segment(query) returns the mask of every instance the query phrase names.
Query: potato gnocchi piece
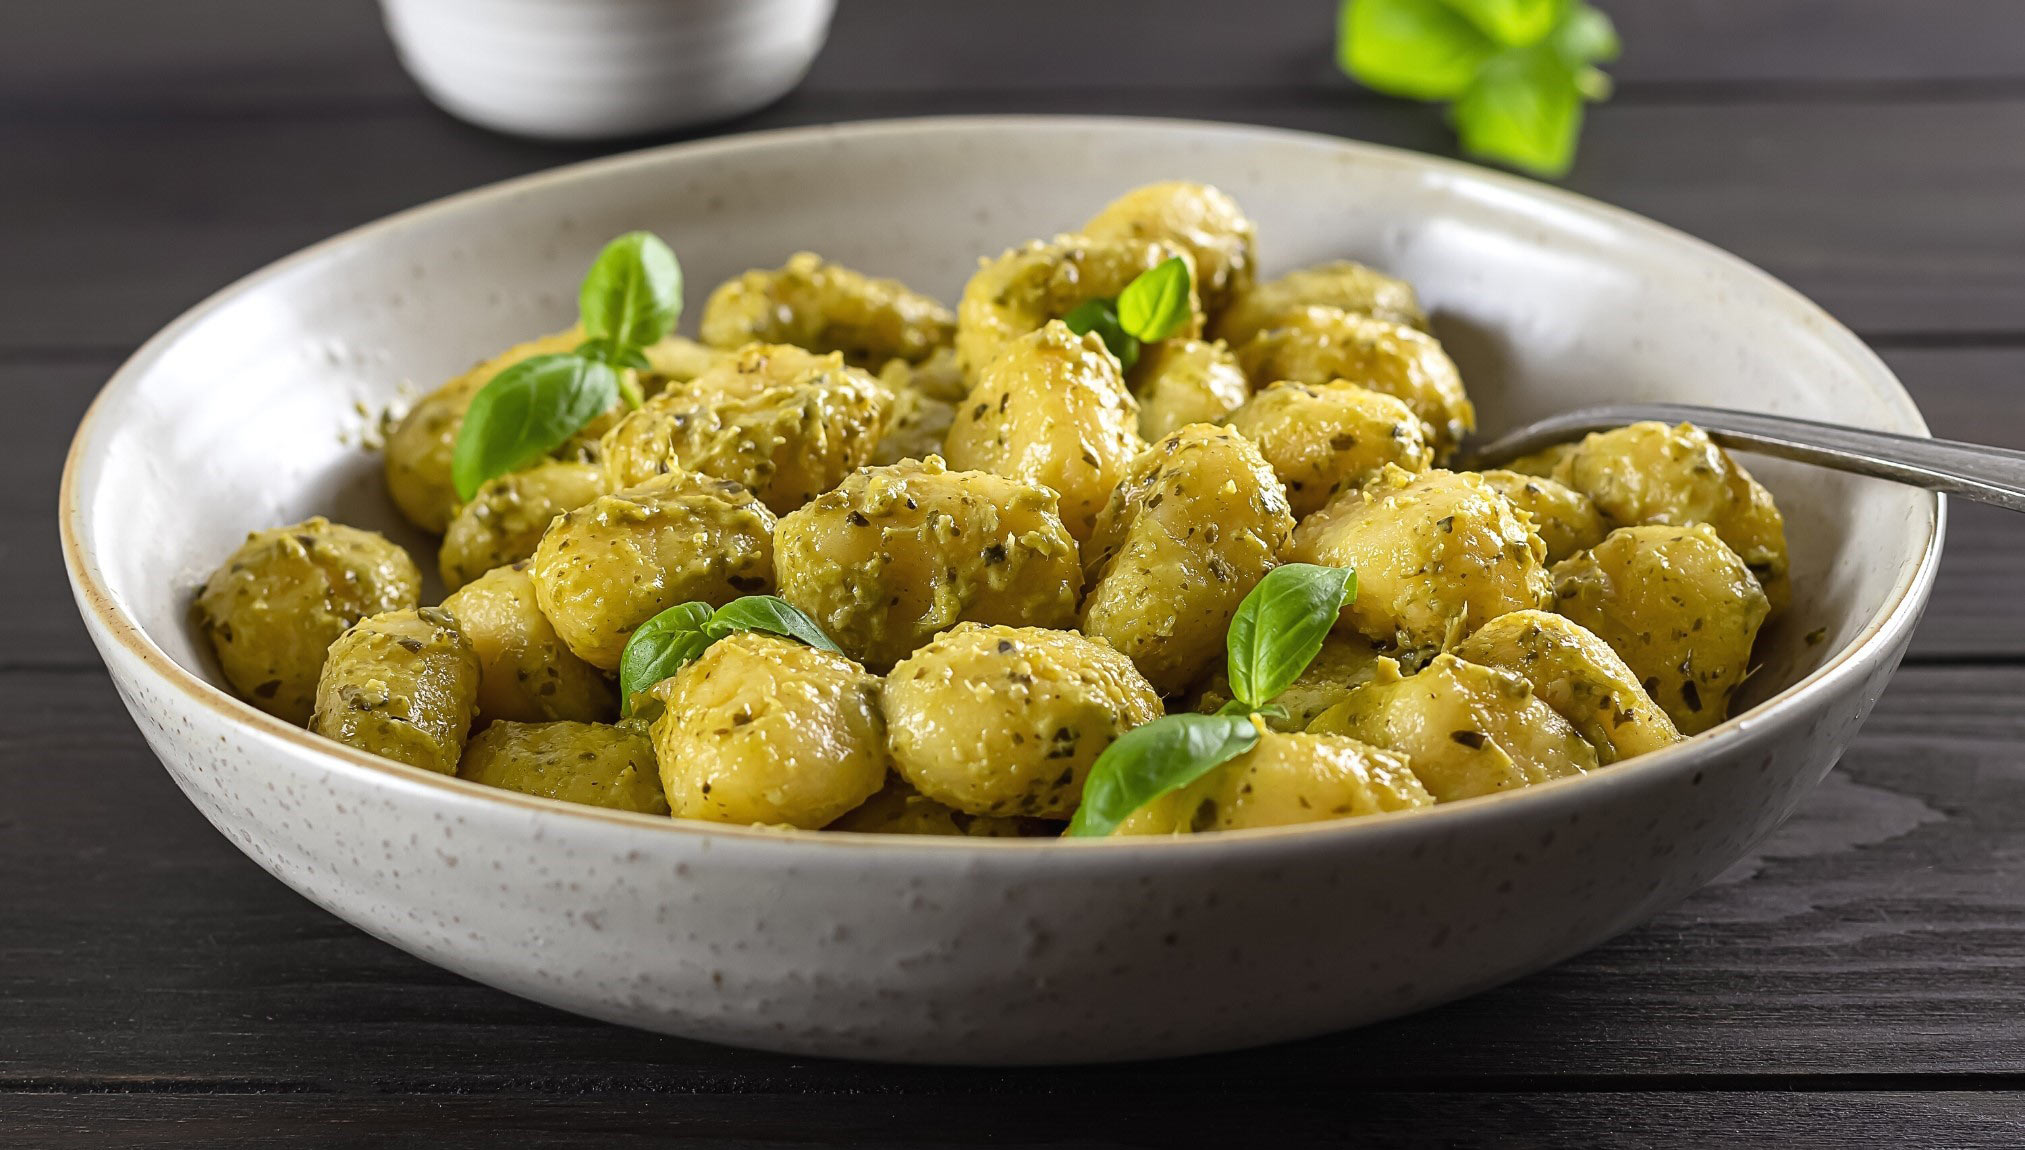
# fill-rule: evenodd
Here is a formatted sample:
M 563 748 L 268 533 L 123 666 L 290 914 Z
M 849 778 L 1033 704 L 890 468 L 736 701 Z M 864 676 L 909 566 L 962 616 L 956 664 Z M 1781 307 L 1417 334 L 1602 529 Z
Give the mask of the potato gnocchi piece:
M 1059 493 L 1061 519 L 1078 541 L 1086 539 L 1129 460 L 1146 445 L 1137 432 L 1138 406 L 1125 387 L 1119 366 L 1095 333 L 1078 336 L 1061 322 L 1051 321 L 1039 329 L 1010 341 L 978 376 L 976 386 L 959 405 L 945 440 L 945 457 L 952 468 L 989 472 L 1046 486 Z
M 1057 515 L 1057 496 L 1046 488 L 988 473 L 950 471 L 939 457 L 859 470 L 834 489 L 781 520 L 773 541 L 781 597 L 811 616 L 846 653 L 877 669 L 889 667 L 959 620 L 1057 628 L 1073 625 L 1082 579 L 1077 545 Z
M 887 385 L 895 399 L 885 433 L 874 448 L 870 462 L 875 466 L 884 466 L 910 459 L 923 460 L 932 455 L 939 456 L 956 411 L 956 401 L 939 398 L 911 384 L 912 373 L 902 361 L 894 360 L 881 372 L 881 382 Z
M 453 379 L 416 402 L 389 435 L 384 450 L 384 474 L 390 495 L 405 518 L 430 534 L 442 534 L 461 505 L 450 473 L 455 443 L 465 413 L 478 391 L 501 371 L 533 356 L 570 352 L 585 339 L 579 326 L 514 346 Z M 690 380 L 717 360 L 717 353 L 682 337 L 672 335 L 642 350 L 650 368 L 637 377 L 643 392 L 653 395 L 668 383 Z M 615 412 L 597 418 L 555 453 L 558 459 L 595 463 L 599 450 L 598 437 L 617 420 Z
M 703 342 L 718 349 L 737 349 L 749 343 L 790 344 L 820 353 L 841 352 L 854 364 L 874 368 L 893 358 L 917 363 L 954 341 L 954 315 L 941 303 L 892 279 L 874 278 L 806 251 L 793 255 L 781 269 L 753 269 L 718 286 L 707 300 L 700 325 Z
M 318 679 L 331 643 L 362 618 L 417 605 L 421 575 L 405 551 L 378 534 L 315 517 L 298 524 L 255 532 L 210 576 L 195 601 L 196 614 L 232 690 L 251 705 L 296 725 L 307 723 L 313 710 Z
M 967 283 L 957 308 L 956 352 L 962 368 L 973 380 L 1005 345 L 1064 316 L 1088 299 L 1116 297 L 1135 277 L 1174 256 L 1187 257 L 1186 249 L 1165 240 L 1106 239 L 1064 234 L 1046 242 L 1036 240 L 980 262 L 980 268 Z M 1203 313 L 1199 296 L 1191 289 L 1192 320 L 1177 336 L 1191 339 L 1201 334 Z
M 478 721 L 480 726 L 502 720 L 531 724 L 555 721 L 604 722 L 616 717 L 617 699 L 613 687 L 598 670 L 571 653 L 540 608 L 535 587 L 526 561 L 493 569 L 454 592 L 441 605 L 455 616 L 479 660 Z
M 1273 326 L 1237 347 L 1239 358 L 1255 388 L 1282 380 L 1318 385 L 1343 380 L 1401 399 L 1423 423 L 1424 436 L 1440 462 L 1475 426 L 1475 415 L 1456 367 L 1433 337 L 1408 326 L 1335 308 L 1307 307 L 1286 312 Z
M 1479 472 L 1485 483 L 1503 494 L 1514 507 L 1527 514 L 1546 546 L 1548 563 L 1553 563 L 1594 546 L 1608 533 L 1600 512 L 1587 496 L 1552 479 L 1510 470 L 1494 469 Z
M 1307 668 L 1281 693 L 1268 701 L 1286 710 L 1286 717 L 1264 716 L 1269 728 L 1284 732 L 1305 731 L 1312 721 L 1364 682 L 1397 680 L 1402 674 L 1398 661 L 1375 650 L 1370 641 L 1360 636 L 1332 632 Z M 1227 673 L 1221 667 L 1198 690 L 1191 701 L 1191 709 L 1199 713 L 1215 713 L 1232 699 Z
M 1422 330 L 1428 325 L 1412 285 L 1353 261 L 1337 261 L 1300 269 L 1242 292 L 1213 325 L 1214 335 L 1239 347 L 1264 330 L 1281 325 L 1301 309 L 1312 306 L 1332 308 Z
M 1227 627 L 1244 597 L 1271 568 L 1293 525 L 1283 489 L 1255 447 L 1231 429 L 1196 423 L 1172 433 L 1134 457 L 1098 519 L 1084 555 L 1089 592 L 1082 609 L 1081 630 L 1123 652 L 1164 696 L 1182 692 L 1223 656 Z
M 1185 249 L 1191 257 L 1203 308 L 1213 316 L 1254 283 L 1256 264 L 1256 227 L 1231 197 L 1213 186 L 1185 181 L 1165 181 L 1137 187 L 1116 198 L 1086 224 L 1081 233 L 1094 239 L 1165 240 Z
M 1265 732 L 1257 746 L 1188 785 L 1154 799 L 1123 821 L 1114 833 L 1122 836 L 1197 833 L 1300 824 L 1432 807 L 1434 800 L 1402 757 L 1346 737 L 1324 734 Z
M 1031 837 L 1056 837 L 1064 824 L 1057 821 L 1017 816 L 979 816 L 967 814 L 922 795 L 895 774 L 877 794 L 822 829 L 843 832 L 986 838 Z
M 582 329 L 574 327 L 511 347 L 448 382 L 415 403 L 390 434 L 384 449 L 384 472 L 389 494 L 404 517 L 421 529 L 436 534 L 443 533 L 460 504 L 450 470 L 455 443 L 465 412 L 478 392 L 500 372 L 532 356 L 570 352 L 583 341 Z
M 332 644 L 318 682 L 310 731 L 365 752 L 443 774 L 455 774 L 469 728 L 476 714 L 480 671 L 478 658 L 451 614 L 440 608 L 409 608 L 364 618 Z
M 529 558 L 553 519 L 606 493 L 604 470 L 597 464 L 548 460 L 526 470 L 495 477 L 481 485 L 471 501 L 461 507 L 448 525 L 439 554 L 439 567 L 446 590 L 453 592 L 488 571 Z
M 889 769 L 884 725 L 878 706 L 879 680 L 845 657 L 765 633 L 737 632 L 713 644 L 700 657 L 651 689 L 666 708 L 651 728 L 663 789 L 673 817 L 726 823 L 782 825 L 816 830 L 858 806 L 883 787 Z
M 1598 753 L 1567 720 L 1535 694 L 1527 680 L 1510 672 L 1489 668 L 1443 653 L 1414 675 L 1392 682 L 1372 682 L 1359 687 L 1313 722 L 1310 732 L 1346 735 L 1406 757 L 1412 771 L 1438 803 L 1505 791 L 1598 768 Z
M 846 366 L 838 354 L 818 356 L 791 346 L 753 344 L 685 384 L 672 386 L 617 422 L 602 438 L 602 459 L 608 484 L 614 491 L 637 485 L 671 470 L 682 469 L 734 482 L 756 493 L 777 515 L 791 511 L 832 487 L 849 471 L 869 461 L 892 415 L 893 395 L 866 372 Z
M 645 484 L 605 495 L 555 520 L 538 545 L 530 568 L 538 603 L 572 653 L 603 671 L 615 671 L 632 630 L 669 606 L 694 599 L 720 605 L 740 595 L 767 592 L 773 583 L 772 515 L 745 487 L 687 471 L 672 471 Z
M 1492 619 L 1457 646 L 1454 654 L 1469 662 L 1518 675 L 1532 686 L 1534 693 L 1570 723 L 1597 750 L 1600 762 L 1605 765 L 1669 746 L 1683 738 L 1669 717 L 1649 698 L 1635 674 L 1608 644 L 1570 619 L 1543 611 L 1525 610 Z
M 1752 569 L 1776 614 L 1789 602 L 1788 555 L 1782 516 L 1769 493 L 1700 429 L 1685 423 L 1673 427 L 1657 422 L 1645 422 L 1587 436 L 1555 467 L 1556 480 L 1589 496 L 1611 526 L 1709 524 L 1723 540 Z
M 1069 631 L 965 623 L 947 631 L 894 667 L 886 679 L 883 698 L 890 750 L 896 770 L 921 793 L 966 814 L 1066 819 L 1075 811 L 1090 764 L 1122 733 L 1163 715 L 1160 698 L 1129 660 L 1106 644 Z
M 1144 347 L 1128 379 L 1139 406 L 1138 428 L 1141 436 L 1150 443 L 1191 423 L 1215 423 L 1239 408 L 1251 397 L 1251 386 L 1235 357 L 1224 344 L 1184 339 L 1168 339 Z
M 1757 633 L 1770 612 L 1768 599 L 1751 570 L 1708 523 L 1684 527 L 1658 525 L 1618 528 L 1594 548 L 1555 565 L 1552 574 L 1555 591 L 1554 610 L 1586 628 L 1612 647 L 1683 734 L 1696 735 L 1726 718 L 1731 697 L 1749 673 L 1751 652 Z
M 1319 510 L 1341 491 L 1361 486 L 1390 464 L 1409 472 L 1427 471 L 1433 460 L 1420 422 L 1402 400 L 1344 381 L 1316 385 L 1280 381 L 1267 386 L 1227 418 L 1224 423 L 1252 441 L 1286 487 L 1292 513 L 1299 520 Z
M 563 721 L 529 723 L 506 721 L 494 723 L 468 741 L 456 773 L 462 778 L 507 790 L 602 808 L 666 816 L 670 810 L 662 790 L 653 744 L 644 729 L 630 725 L 622 727 L 599 723 Z
M 1545 606 L 1553 595 L 1542 540 L 1521 515 L 1477 474 L 1434 470 L 1415 475 L 1389 464 L 1378 477 L 1360 489 L 1346 492 L 1298 524 L 1285 551 L 1289 559 L 1356 570 L 1357 596 L 1344 610 L 1339 625 L 1385 645 L 1416 664 L 1434 651 L 1446 649 L 1484 622 L 1512 611 Z

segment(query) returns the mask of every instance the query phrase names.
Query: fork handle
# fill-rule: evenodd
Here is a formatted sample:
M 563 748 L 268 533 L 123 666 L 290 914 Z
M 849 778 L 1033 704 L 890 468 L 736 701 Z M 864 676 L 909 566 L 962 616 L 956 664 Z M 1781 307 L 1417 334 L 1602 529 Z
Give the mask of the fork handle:
M 1649 420 L 1694 423 L 1724 448 L 1735 448 L 1926 488 L 2017 511 L 2025 511 L 2025 451 L 1946 440 L 1908 436 L 1780 416 L 1693 405 L 1643 404 L 1585 408 L 1545 418 L 1467 453 L 1471 467 L 1490 467 L 1589 433 Z

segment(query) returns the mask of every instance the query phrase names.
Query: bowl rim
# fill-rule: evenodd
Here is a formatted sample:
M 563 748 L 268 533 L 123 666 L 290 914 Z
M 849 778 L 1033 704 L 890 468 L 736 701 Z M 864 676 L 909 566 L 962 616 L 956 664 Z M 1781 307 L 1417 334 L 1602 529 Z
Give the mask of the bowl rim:
M 1460 826 L 1519 808 L 1564 810 L 1609 787 L 1642 784 L 1712 759 L 1866 672 L 1902 644 L 1924 609 L 1935 579 L 1946 531 L 1946 499 L 1928 492 L 1932 512 L 1918 562 L 1900 575 L 1882 609 L 1822 665 L 1757 706 L 1677 744 L 1598 771 L 1380 818 L 1353 818 L 1198 835 L 1120 836 L 1087 839 L 938 836 L 810 830 L 714 823 L 607 809 L 493 787 L 382 758 L 313 734 L 247 704 L 174 661 L 114 599 L 84 543 L 84 517 L 77 490 L 96 426 L 111 403 L 133 387 L 185 333 L 233 300 L 362 239 L 543 187 L 584 182 L 678 158 L 825 142 L 997 130 L 1156 129 L 1330 147 L 1357 162 L 1418 170 L 1583 215 L 1658 242 L 1683 247 L 1810 316 L 1821 338 L 1857 367 L 1890 384 L 1917 434 L 1927 434 L 1924 418 L 1896 375 L 1853 332 L 1800 292 L 1739 256 L 1642 215 L 1550 185 L 1465 162 L 1320 133 L 1237 123 L 1161 117 L 1014 114 L 910 117 L 772 129 L 662 145 L 558 166 L 440 197 L 329 236 L 238 278 L 184 311 L 132 352 L 101 388 L 81 420 L 66 454 L 58 492 L 58 534 L 71 589 L 89 623 L 153 676 L 157 686 L 306 758 L 303 762 L 414 798 L 427 797 L 476 814 L 502 814 L 517 807 L 532 817 L 581 820 L 581 828 L 771 843 L 780 847 L 927 852 L 1091 860 L 1095 851 L 1119 860 L 1150 849 L 1166 855 L 1318 845 Z

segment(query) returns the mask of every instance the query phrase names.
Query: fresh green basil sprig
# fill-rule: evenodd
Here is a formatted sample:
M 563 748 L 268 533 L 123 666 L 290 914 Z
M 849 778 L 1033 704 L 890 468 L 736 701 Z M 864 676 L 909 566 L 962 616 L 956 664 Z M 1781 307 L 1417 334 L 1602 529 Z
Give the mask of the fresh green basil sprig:
M 1142 344 L 1168 339 L 1183 327 L 1191 317 L 1190 296 L 1193 281 L 1186 261 L 1180 257 L 1172 257 L 1135 277 L 1115 299 L 1099 297 L 1086 300 L 1063 317 L 1063 322 L 1078 335 L 1095 331 L 1128 371 L 1137 361 Z
M 1065 834 L 1076 838 L 1111 834 L 1131 814 L 1158 797 L 1185 786 L 1258 745 L 1261 727 L 1254 717 L 1278 710 L 1270 701 L 1293 683 L 1315 657 L 1344 605 L 1356 596 L 1355 573 L 1349 569 L 1294 563 L 1275 568 L 1244 598 L 1227 633 L 1227 668 L 1233 699 L 1215 714 L 1171 714 L 1124 733 L 1101 753 L 1086 777 L 1082 801 Z
M 665 609 L 635 630 L 624 647 L 619 669 L 623 716 L 632 717 L 644 693 L 656 684 L 676 673 L 683 665 L 701 656 L 712 643 L 738 631 L 758 631 L 794 639 L 815 648 L 841 653 L 840 649 L 809 616 L 774 595 L 743 596 L 713 610 L 707 602 L 690 601 Z
M 1583 0 L 1342 0 L 1338 30 L 1338 61 L 1344 72 L 1374 90 L 1420 100 L 1451 102 L 1450 113 L 1464 151 L 1554 178 L 1566 173 L 1574 157 L 1586 102 L 1608 99 L 1612 83 L 1595 65 L 1615 59 L 1621 46 L 1610 18 Z
M 649 232 L 630 232 L 608 243 L 594 262 L 579 291 L 579 315 L 586 339 L 571 352 L 530 357 L 498 373 L 479 390 L 466 411 L 453 449 L 451 475 L 459 499 L 470 500 L 485 481 L 534 464 L 617 403 L 638 407 L 642 396 L 625 371 L 648 367 L 643 350 L 671 332 L 683 308 L 680 265 L 670 247 Z

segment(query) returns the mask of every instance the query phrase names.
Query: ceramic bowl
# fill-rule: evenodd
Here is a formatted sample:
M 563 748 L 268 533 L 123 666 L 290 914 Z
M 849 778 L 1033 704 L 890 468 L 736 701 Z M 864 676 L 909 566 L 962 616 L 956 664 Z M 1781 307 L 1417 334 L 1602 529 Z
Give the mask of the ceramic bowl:
M 1491 428 L 1598 400 L 1698 400 L 1922 434 L 1920 413 L 1881 363 L 1822 310 L 1739 260 L 1623 211 L 1474 167 L 1309 134 L 1138 119 L 932 119 L 791 131 L 690 144 L 576 166 L 453 197 L 321 243 L 231 286 L 154 337 L 109 383 L 77 433 L 61 491 L 64 548 L 83 616 L 139 728 L 192 802 L 247 855 L 321 906 L 417 956 L 519 995 L 629 1026 L 799 1054 L 959 1063 L 1043 1063 L 1181 1055 L 1291 1039 L 1399 1015 L 1504 982 L 1594 945 L 1673 904 L 1747 852 L 1835 762 L 1898 662 L 1929 591 L 1943 538 L 1943 504 L 1923 491 L 1754 459 L 1788 516 L 1795 606 L 1764 638 L 1748 712 L 1679 746 L 1587 776 L 1407 815 L 1165 841 L 983 841 L 771 832 L 612 813 L 502 792 L 352 752 L 263 715 L 225 694 L 188 616 L 193 589 L 247 531 L 322 513 L 428 547 L 400 527 L 353 432 L 402 388 L 428 388 L 495 349 L 570 321 L 578 278 L 603 239 L 630 228 L 653 228 L 682 253 L 695 313 L 708 284 L 806 247 L 953 299 L 980 254 L 1071 227 L 1128 186 L 1175 176 L 1210 181 L 1232 192 L 1257 220 L 1266 272 L 1340 256 L 1369 261 L 1418 283 Z
M 433 102 L 462 119 L 496 130 L 542 138 L 595 139 L 654 132 L 725 119 L 773 102 L 801 81 L 825 40 L 835 0 L 381 0 L 385 21 L 403 64 Z

